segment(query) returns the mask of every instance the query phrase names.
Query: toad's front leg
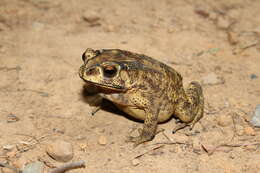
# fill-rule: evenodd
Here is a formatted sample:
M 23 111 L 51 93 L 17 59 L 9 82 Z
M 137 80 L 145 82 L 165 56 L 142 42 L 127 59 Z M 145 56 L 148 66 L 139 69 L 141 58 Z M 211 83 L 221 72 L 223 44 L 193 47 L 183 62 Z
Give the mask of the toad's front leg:
M 140 132 L 140 135 L 136 137 L 129 137 L 127 141 L 134 142 L 134 147 L 135 147 L 142 143 L 149 141 L 151 141 L 154 137 L 156 133 L 158 117 L 158 111 L 154 111 L 147 109 L 145 109 L 145 118 L 143 128 Z

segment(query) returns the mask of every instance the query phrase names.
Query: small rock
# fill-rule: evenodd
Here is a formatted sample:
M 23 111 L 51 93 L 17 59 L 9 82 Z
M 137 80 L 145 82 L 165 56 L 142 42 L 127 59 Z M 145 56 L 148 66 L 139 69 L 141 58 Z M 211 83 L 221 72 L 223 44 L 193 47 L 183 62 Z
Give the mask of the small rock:
M 22 172 L 23 173 L 43 173 L 44 171 L 44 164 L 42 162 L 36 161 L 38 162 L 35 162 L 27 164 Z
M 202 78 L 202 83 L 205 85 L 215 85 L 222 84 L 224 83 L 224 79 L 218 76 L 214 73 L 211 73 L 206 76 Z
M 98 140 L 98 143 L 101 145 L 106 145 L 107 144 L 107 140 L 106 136 L 100 136 Z
M 206 9 L 202 7 L 197 7 L 196 9 L 195 7 L 195 12 L 199 15 L 206 18 L 209 17 L 209 11 Z
M 86 152 L 88 148 L 89 148 L 87 143 L 80 143 L 79 146 L 80 150 Z
M 255 112 L 250 122 L 254 127 L 260 127 L 260 105 L 257 105 L 255 111 Z
M 25 166 L 27 163 L 27 159 L 26 159 L 23 157 L 22 157 L 14 161 L 13 162 L 13 166 L 19 169 L 23 170 Z
M 74 153 L 73 151 L 73 147 L 71 143 L 62 140 L 58 140 L 52 143 L 47 145 L 46 150 L 47 154 L 51 156 L 51 157 L 57 161 L 64 162 L 70 161 L 73 157 Z
M 224 16 L 219 16 L 217 19 L 217 27 L 220 29 L 224 29 L 224 30 L 229 28 L 230 24 L 229 20 L 223 17 Z
M 255 74 L 251 74 L 250 77 L 252 79 L 257 79 L 259 77 Z
M 86 137 L 81 135 L 79 135 L 75 136 L 75 139 L 78 140 L 82 140 L 86 139 Z
M 244 132 L 246 135 L 255 136 L 255 130 L 251 127 L 245 127 L 244 130 Z
M 100 18 L 97 12 L 93 11 L 86 11 L 88 12 L 84 13 L 82 17 L 84 21 L 87 21 L 85 22 L 89 23 L 90 26 L 96 26 L 101 25 L 99 22 Z
M 52 129 L 54 133 L 58 133 L 63 134 L 65 133 L 65 129 L 55 128 Z
M 11 151 L 15 148 L 15 145 L 7 144 L 8 145 L 4 145 L 3 148 L 4 150 Z
M 17 172 L 11 169 L 7 168 L 3 167 L 5 168 L 0 168 L 0 172 L 3 173 L 17 173 Z
M 132 165 L 135 166 L 139 165 L 140 163 L 141 162 L 137 159 L 133 159 L 132 161 Z
M 121 41 L 121 44 L 127 44 L 129 42 L 125 41 Z
M 12 114 L 7 115 L 7 122 L 9 123 L 16 122 L 20 120 L 17 116 L 11 113 Z
M 228 33 L 227 31 L 228 40 L 231 45 L 235 45 L 239 42 L 238 38 L 238 34 L 234 32 L 230 31 Z
M 222 127 L 226 127 L 232 124 L 232 120 L 231 116 L 227 115 L 221 115 L 217 117 L 217 124 Z
M 6 156 L 9 158 L 14 158 L 18 157 L 19 154 L 18 154 L 17 150 L 13 150 L 11 151 L 6 153 Z

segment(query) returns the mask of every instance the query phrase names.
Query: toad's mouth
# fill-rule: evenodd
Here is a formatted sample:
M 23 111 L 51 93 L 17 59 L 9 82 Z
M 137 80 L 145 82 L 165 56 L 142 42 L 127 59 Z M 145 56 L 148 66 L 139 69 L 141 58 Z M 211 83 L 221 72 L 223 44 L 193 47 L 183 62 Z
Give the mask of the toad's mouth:
M 122 92 L 126 91 L 126 88 L 118 85 L 113 85 L 98 83 L 91 81 L 83 79 L 85 82 L 98 87 L 101 89 L 103 88 L 104 89 L 110 89 L 114 91 L 118 91 Z

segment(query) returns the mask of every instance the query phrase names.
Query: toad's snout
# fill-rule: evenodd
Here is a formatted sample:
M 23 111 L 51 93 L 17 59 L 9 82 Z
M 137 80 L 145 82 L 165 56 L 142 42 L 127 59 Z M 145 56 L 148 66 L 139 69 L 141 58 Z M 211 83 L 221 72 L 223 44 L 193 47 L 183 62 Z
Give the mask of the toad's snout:
M 79 70 L 79 77 L 82 78 L 83 78 L 84 74 L 85 68 L 84 66 L 81 66 Z

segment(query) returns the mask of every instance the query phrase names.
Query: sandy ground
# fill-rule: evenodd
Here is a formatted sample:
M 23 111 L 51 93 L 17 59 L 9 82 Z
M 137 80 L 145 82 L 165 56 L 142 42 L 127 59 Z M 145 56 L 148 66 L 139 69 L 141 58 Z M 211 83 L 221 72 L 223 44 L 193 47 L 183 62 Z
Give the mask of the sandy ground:
M 96 173 L 109 172 L 113 173 L 148 172 L 159 172 L 163 173 L 174 172 L 201 172 L 224 173 L 244 172 L 257 173 L 260 168 L 260 149 L 256 142 L 260 142 L 260 130 L 251 126 L 249 122 L 257 104 L 260 104 L 260 0 L 221 0 L 217 1 L 205 0 L 163 0 L 159 1 L 139 0 L 55 0 L 0 0 L 0 143 L 0 161 L 8 160 L 11 165 L 18 160 L 26 162 L 32 162 L 40 159 L 56 166 L 60 164 L 47 156 L 45 150 L 46 145 L 56 139 L 65 140 L 73 144 L 74 152 L 73 161 L 86 160 L 86 168 L 71 171 L 72 173 L 91 172 Z M 166 131 L 157 135 L 154 140 L 134 148 L 131 143 L 125 143 L 126 136 L 135 128 L 143 125 L 111 111 L 101 110 L 91 117 L 92 108 L 85 100 L 82 94 L 83 81 L 78 77 L 78 69 L 82 63 L 81 56 L 84 50 L 89 47 L 96 49 L 107 48 L 119 48 L 145 54 L 155 58 L 171 66 L 182 74 L 185 86 L 192 80 L 202 81 L 205 97 L 205 115 L 192 131 L 185 129 L 174 134 L 170 133 L 176 123 L 174 119 L 159 126 Z M 15 151 L 7 152 L 1 148 L 7 145 L 15 145 L 20 146 Z M 100 145 L 100 138 L 104 140 L 105 145 Z M 223 144 L 229 146 L 215 148 Z

